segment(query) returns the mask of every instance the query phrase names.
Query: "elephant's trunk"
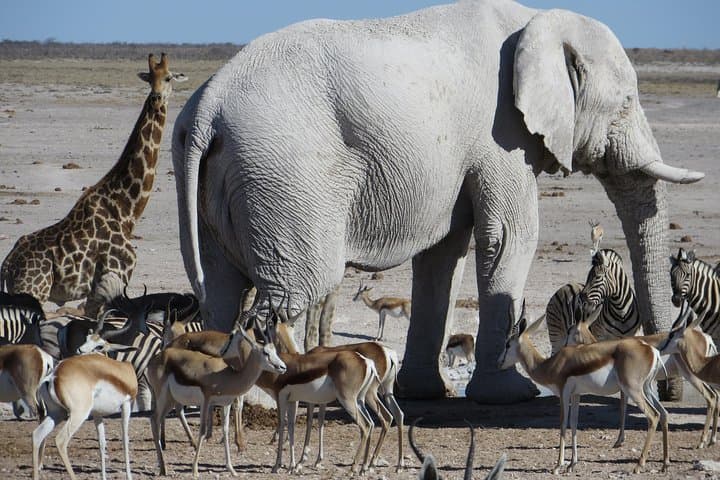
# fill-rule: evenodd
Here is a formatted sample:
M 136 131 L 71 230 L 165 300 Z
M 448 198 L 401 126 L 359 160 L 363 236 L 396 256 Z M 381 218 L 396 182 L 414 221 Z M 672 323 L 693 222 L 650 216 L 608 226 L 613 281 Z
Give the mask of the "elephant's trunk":
M 666 230 L 668 226 L 666 203 L 666 183 L 650 177 L 639 171 L 635 171 L 624 175 L 602 178 L 601 181 L 610 199 L 614 204 L 625 234 L 632 262 L 636 294 L 643 327 L 645 334 L 651 334 L 661 330 L 668 330 L 670 326 L 670 300 L 671 296 L 668 267 Z

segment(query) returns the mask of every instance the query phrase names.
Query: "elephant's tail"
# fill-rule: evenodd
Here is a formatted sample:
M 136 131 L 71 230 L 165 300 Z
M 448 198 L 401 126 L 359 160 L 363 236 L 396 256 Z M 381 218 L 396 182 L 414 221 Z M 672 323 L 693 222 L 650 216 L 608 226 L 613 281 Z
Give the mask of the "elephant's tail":
M 199 173 L 201 164 L 209 149 L 215 136 L 215 130 L 213 125 L 214 111 L 209 115 L 205 112 L 196 111 L 184 141 L 182 156 L 184 171 L 184 213 L 180 211 L 181 227 L 184 222 L 189 239 L 190 252 L 185 253 L 186 258 L 190 254 L 192 265 L 190 272 L 194 272 L 194 278 L 190 278 L 191 283 L 201 303 L 205 301 L 206 295 L 203 270 L 200 257 L 200 248 L 198 220 L 198 205 Z

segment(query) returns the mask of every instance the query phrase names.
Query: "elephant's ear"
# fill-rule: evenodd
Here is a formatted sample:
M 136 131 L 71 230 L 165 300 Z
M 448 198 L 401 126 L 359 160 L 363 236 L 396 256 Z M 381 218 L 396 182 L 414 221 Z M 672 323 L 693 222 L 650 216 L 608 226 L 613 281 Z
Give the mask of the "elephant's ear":
M 534 16 L 520 34 L 515 52 L 513 85 L 515 97 L 515 106 L 523 113 L 525 123 L 530 132 L 543 136 L 544 145 L 566 171 L 571 172 L 576 112 L 576 100 L 583 87 L 583 78 L 587 74 L 580 52 L 584 50 L 581 44 L 584 35 L 591 35 L 590 31 L 597 29 L 597 21 L 563 10 L 548 10 Z

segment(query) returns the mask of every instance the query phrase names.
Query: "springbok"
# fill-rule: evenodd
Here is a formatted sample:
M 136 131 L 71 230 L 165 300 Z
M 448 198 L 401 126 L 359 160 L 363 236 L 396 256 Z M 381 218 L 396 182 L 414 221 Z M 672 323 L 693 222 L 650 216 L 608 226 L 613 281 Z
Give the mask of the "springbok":
M 41 380 L 47 376 L 53 367 L 53 358 L 36 345 L 21 344 L 0 346 L 0 402 L 15 402 L 22 399 L 30 409 L 30 413 L 34 418 L 37 414 L 37 391 Z
M 230 338 L 229 334 L 213 330 L 191 331 L 184 331 L 196 322 L 185 322 L 168 312 L 165 318 L 163 329 L 163 348 L 179 348 L 196 351 L 212 356 L 221 357 L 234 368 L 241 369 L 242 365 L 233 349 L 226 349 L 225 355 L 221 353 Z M 298 353 L 298 348 L 294 339 L 294 324 L 303 312 L 292 316 L 289 311 L 285 312 L 276 309 L 271 299 L 270 303 L 273 311 L 280 321 L 276 322 L 273 339 L 276 349 L 281 352 Z M 244 450 L 246 445 L 242 424 L 242 410 L 244 402 L 244 396 L 239 396 L 233 405 L 235 412 L 235 443 L 239 451 Z M 183 405 L 175 405 L 182 425 L 191 443 L 195 448 L 195 442 L 186 419 Z M 165 449 L 165 426 L 163 417 L 161 427 L 161 444 Z M 208 426 L 208 438 L 210 438 L 212 430 L 212 421 Z M 251 306 L 246 310 L 243 305 L 243 311 L 249 311 Z
M 282 375 L 286 370 L 286 366 L 276 353 L 275 347 L 269 340 L 272 336 L 271 328 L 272 322 L 268 321 L 264 334 L 266 343 L 260 346 L 252 337 L 252 331 L 245 333 L 245 323 L 247 317 L 244 313 L 238 319 L 225 345 L 220 352 L 220 357 L 211 356 L 200 352 L 181 348 L 166 348 L 149 363 L 148 376 L 155 398 L 155 408 L 151 417 L 151 426 L 161 475 L 167 475 L 167 470 L 161 446 L 161 422 L 174 405 L 201 405 L 200 430 L 196 443 L 193 465 L 193 477 L 198 478 L 198 465 L 201 449 L 208 432 L 208 425 L 212 406 L 218 405 L 224 407 L 224 422 L 223 426 L 225 453 L 227 469 L 232 475 L 236 475 L 230 457 L 228 434 L 230 404 L 238 397 L 246 393 L 258 379 L 263 371 Z M 230 351 L 234 351 L 243 367 L 239 370 L 234 369 L 221 357 Z
M 712 434 L 708 444 L 708 436 L 717 429 L 717 418 L 712 430 L 709 430 L 710 422 L 720 409 L 720 396 L 714 388 L 702 381 L 691 372 L 678 353 L 671 354 L 660 354 L 663 364 L 657 375 L 655 380 L 663 380 L 675 376 L 680 375 L 697 390 L 706 401 L 707 411 L 705 425 L 699 442 L 696 448 L 700 449 L 715 443 L 715 434 Z M 568 332 L 567 345 L 589 344 L 598 342 L 590 330 L 590 326 L 597 316 L 584 319 L 578 322 L 574 322 L 574 312 L 578 310 L 576 305 L 576 309 L 572 311 L 573 325 Z M 699 332 L 696 343 L 703 355 L 707 356 L 717 354 L 717 350 L 714 343 L 709 335 Z M 620 407 L 620 425 L 618 437 L 612 448 L 619 448 L 624 442 L 625 416 L 627 404 L 627 398 L 621 390 Z M 668 341 L 669 331 L 654 334 L 632 337 L 643 341 L 658 349 Z
M 460 333 L 451 335 L 448 340 L 445 351 L 448 359 L 448 367 L 454 367 L 456 359 L 465 358 L 468 363 L 475 363 L 475 340 L 473 336 L 469 334 Z
M 375 342 L 364 342 L 333 347 L 317 346 L 307 353 L 350 351 L 356 352 L 373 361 L 379 377 L 379 384 L 374 383 L 368 391 L 365 400 L 368 406 L 377 416 L 381 424 L 381 432 L 376 446 L 370 461 L 370 466 L 374 465 L 390 425 L 392 418 L 396 422 L 398 429 L 398 458 L 396 471 L 404 470 L 403 441 L 403 433 L 404 415 L 394 396 L 394 386 L 396 382 L 399 368 L 399 360 L 395 351 Z M 319 445 L 318 456 L 314 466 L 318 467 L 324 456 L 323 443 L 323 427 L 326 407 L 323 403 L 319 409 L 318 421 L 319 427 Z M 305 461 L 309 453 L 309 444 L 312 425 L 312 419 L 314 404 L 308 403 L 307 425 L 302 457 L 300 463 Z M 378 389 L 379 389 L 387 409 L 378 407 Z M 393 417 L 386 416 L 388 409 Z
M 509 314 L 509 335 L 504 349 L 498 361 L 499 368 L 506 369 L 517 363 L 521 364 L 532 380 L 549 388 L 560 400 L 560 442 L 558 460 L 553 472 L 557 474 L 564 465 L 565 435 L 569 415 L 572 431 L 572 456 L 568 471 L 572 471 L 577 462 L 577 426 L 580 395 L 589 393 L 601 395 L 610 395 L 620 391 L 632 398 L 648 419 L 648 431 L 642 451 L 634 472 L 639 473 L 645 464 L 651 441 L 659 421 L 663 431 L 663 472 L 669 466 L 667 413 L 652 388 L 653 380 L 662 363 L 659 351 L 641 340 L 630 338 L 600 342 L 587 345 L 566 346 L 550 357 L 546 359 L 538 352 L 529 335 L 538 328 L 543 318 L 528 326 L 524 301 L 520 321 L 514 323 L 514 311 L 511 306 Z
M 98 436 L 102 480 L 106 479 L 105 451 L 106 444 L 103 420 L 104 417 L 121 411 L 122 425 L 122 437 L 127 478 L 131 479 L 128 429 L 132 403 L 138 391 L 138 384 L 134 369 L 130 363 L 118 361 L 96 353 L 90 353 L 69 358 L 60 362 L 52 373 L 42 381 L 38 393 L 39 398 L 46 408 L 46 415 L 32 434 L 33 454 L 33 479 L 38 480 L 41 467 L 46 437 L 54 428 L 57 423 L 66 420 L 56 436 L 56 443 L 59 453 L 71 480 L 76 478 L 67 453 L 67 447 L 71 438 L 89 416 L 93 417 Z M 106 342 L 101 345 L 93 345 L 94 351 L 127 351 L 135 348 Z
M 708 335 L 699 327 L 704 317 L 695 314 L 688 301 L 684 301 L 680 314 L 673 325 L 665 343 L 660 347 L 663 354 L 677 354 L 681 357 L 682 363 L 696 378 L 708 385 L 713 389 L 720 388 L 720 355 L 716 354 L 708 355 L 707 348 Z M 720 414 L 720 408 L 716 403 L 713 411 L 709 402 L 703 433 L 703 440 L 708 432 L 711 414 L 714 420 L 708 445 L 713 445 L 716 441 L 718 418 Z M 717 395 L 717 390 L 713 391 Z
M 290 460 L 289 471 L 299 471 L 302 467 L 302 461 L 296 465 L 294 446 L 294 432 L 298 401 L 303 401 L 313 405 L 324 405 L 337 399 L 360 429 L 360 440 L 351 469 L 354 473 L 359 468 L 362 473 L 367 469 L 371 435 L 374 424 L 366 408 L 365 400 L 369 391 L 377 392 L 380 382 L 375 364 L 372 360 L 354 351 L 342 350 L 301 354 L 296 351 L 281 352 L 279 356 L 287 366 L 287 371 L 283 374 L 263 372 L 255 384 L 276 400 L 278 406 L 277 453 L 276 461 L 272 471 L 278 472 L 282 464 L 283 436 L 287 420 L 288 437 L 290 445 Z M 293 320 L 289 319 L 289 300 L 287 313 L 283 313 L 271 303 L 272 308 L 283 324 L 292 326 Z M 390 414 L 381 402 L 375 397 L 378 410 L 384 419 L 389 419 Z
M 358 290 L 353 298 L 353 302 L 362 299 L 366 306 L 379 314 L 379 320 L 378 333 L 375 339 L 377 341 L 382 341 L 384 333 L 385 322 L 386 314 L 396 318 L 403 316 L 409 320 L 411 313 L 411 301 L 405 298 L 391 297 L 381 297 L 373 300 L 368 296 L 373 287 L 364 286 L 361 282 Z
M 409 442 L 414 453 L 422 464 L 421 470 L 418 475 L 418 480 L 442 480 L 443 478 L 439 473 L 434 457 L 430 454 L 426 455 L 420 450 L 415 441 L 414 436 L 414 429 L 417 423 L 421 422 L 422 416 L 413 421 L 409 429 Z M 466 466 L 464 474 L 464 480 L 472 480 L 472 473 L 474 460 L 475 438 L 475 434 L 474 429 L 470 423 L 466 421 L 470 430 L 471 439 L 468 453 L 466 461 Z M 485 478 L 485 480 L 499 480 L 503 473 L 507 456 L 503 454 L 494 467 Z

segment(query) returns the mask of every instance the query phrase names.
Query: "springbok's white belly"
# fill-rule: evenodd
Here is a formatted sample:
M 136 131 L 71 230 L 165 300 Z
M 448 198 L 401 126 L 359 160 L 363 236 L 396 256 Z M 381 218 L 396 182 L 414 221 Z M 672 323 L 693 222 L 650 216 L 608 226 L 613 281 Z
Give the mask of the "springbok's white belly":
M 20 393 L 14 380 L 9 372 L 0 370 L 0 402 L 11 402 L 16 400 L 20 397 Z
M 586 394 L 609 395 L 616 393 L 620 390 L 620 387 L 616 371 L 613 369 L 615 363 L 611 362 L 606 365 L 588 374 L 570 377 L 567 382 L 567 387 L 571 393 L 579 395 Z
M 91 415 L 107 416 L 116 413 L 120 410 L 123 403 L 130 400 L 130 396 L 116 388 L 112 383 L 107 382 L 100 380 L 95 386 L 93 390 L 93 406 L 91 410 Z
M 403 310 L 401 306 L 397 306 L 399 307 L 389 308 L 385 308 L 384 311 L 388 314 L 393 317 L 400 317 L 404 315 Z
M 304 401 L 319 404 L 326 404 L 336 399 L 336 392 L 332 380 L 326 374 L 310 382 L 301 384 L 289 385 L 285 386 L 281 391 L 281 395 L 287 395 L 288 401 Z

